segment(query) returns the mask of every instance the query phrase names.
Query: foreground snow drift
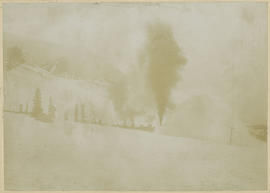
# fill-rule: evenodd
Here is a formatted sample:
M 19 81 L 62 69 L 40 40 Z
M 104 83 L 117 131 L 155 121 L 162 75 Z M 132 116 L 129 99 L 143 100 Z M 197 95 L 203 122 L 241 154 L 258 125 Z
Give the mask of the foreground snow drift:
M 4 131 L 5 143 L 5 189 L 10 190 L 265 190 L 267 185 L 267 153 L 266 144 L 254 147 L 244 147 L 225 145 L 184 138 L 163 136 L 156 134 L 138 131 L 92 125 L 75 124 L 70 122 L 42 123 L 24 115 L 5 113 Z

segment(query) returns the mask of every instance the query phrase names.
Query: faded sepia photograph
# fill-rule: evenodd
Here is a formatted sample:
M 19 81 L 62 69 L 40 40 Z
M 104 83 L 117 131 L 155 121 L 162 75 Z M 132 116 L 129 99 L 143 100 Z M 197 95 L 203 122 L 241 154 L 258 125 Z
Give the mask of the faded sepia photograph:
M 3 49 L 3 82 L 4 102 L 3 106 L 4 174 L 4 189 L 12 191 L 244 191 L 267 190 L 267 137 L 268 49 L 268 4 L 264 2 L 220 2 L 104 3 L 2 3 Z

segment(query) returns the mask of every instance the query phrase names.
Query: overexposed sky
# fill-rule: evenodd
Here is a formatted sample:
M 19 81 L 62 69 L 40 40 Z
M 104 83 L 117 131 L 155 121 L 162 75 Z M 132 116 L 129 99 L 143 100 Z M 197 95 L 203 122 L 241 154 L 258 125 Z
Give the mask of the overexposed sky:
M 79 4 L 69 3 L 62 3 L 8 4 L 3 5 L 4 32 L 15 34 L 19 36 L 62 45 L 68 47 L 77 46 L 102 59 L 106 63 L 115 66 L 124 72 L 128 72 L 131 66 L 138 64 L 138 55 L 143 46 L 145 39 L 145 30 L 147 25 L 158 20 L 170 25 L 175 38 L 187 59 L 187 63 L 181 75 L 182 80 L 174 91 L 172 98 L 176 101 L 183 96 L 183 93 L 206 93 L 223 98 L 234 87 L 235 96 L 241 112 L 256 110 L 257 114 L 250 114 L 248 118 L 254 117 L 261 122 L 266 115 L 267 90 L 267 4 L 258 2 L 242 3 L 233 2 L 229 3 L 215 2 L 217 3 L 165 3 L 155 4 L 145 3 L 137 4 L 124 3 L 120 4 L 104 3 L 97 4 L 83 3 Z

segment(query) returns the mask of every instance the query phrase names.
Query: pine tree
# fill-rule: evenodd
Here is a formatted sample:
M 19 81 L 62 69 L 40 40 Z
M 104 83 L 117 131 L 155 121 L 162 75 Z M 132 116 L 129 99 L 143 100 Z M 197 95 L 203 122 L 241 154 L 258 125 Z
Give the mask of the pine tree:
M 39 88 L 37 88 L 35 92 L 34 98 L 33 99 L 33 103 L 32 116 L 36 118 L 39 118 L 43 113 L 41 101 L 41 93 Z
M 54 105 L 53 104 L 51 96 L 49 99 L 48 115 L 49 120 L 52 121 L 55 119 L 55 113 L 56 109 Z
M 84 104 L 81 104 L 81 122 L 85 122 L 86 121 L 85 118 L 85 111 Z
M 25 113 L 28 114 L 28 104 L 27 102 L 25 109 Z
M 69 112 L 66 110 L 64 114 L 64 120 L 68 120 L 69 118 Z
M 19 107 L 19 112 L 22 113 L 23 111 L 23 105 L 21 103 Z
M 74 117 L 74 121 L 77 122 L 78 122 L 78 104 L 75 105 Z

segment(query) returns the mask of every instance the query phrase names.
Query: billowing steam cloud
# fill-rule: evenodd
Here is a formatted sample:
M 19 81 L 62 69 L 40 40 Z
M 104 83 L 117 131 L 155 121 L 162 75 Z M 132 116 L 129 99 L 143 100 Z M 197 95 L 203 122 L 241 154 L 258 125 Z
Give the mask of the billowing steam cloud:
M 170 27 L 168 25 L 158 22 L 157 22 L 148 26 L 147 31 L 146 54 L 146 59 L 149 66 L 148 71 L 148 79 L 156 100 L 158 113 L 160 124 L 162 124 L 163 117 L 169 102 L 169 99 L 172 88 L 175 86 L 179 78 L 178 70 L 186 63 L 186 58 L 182 54 L 180 49 L 174 37 Z

